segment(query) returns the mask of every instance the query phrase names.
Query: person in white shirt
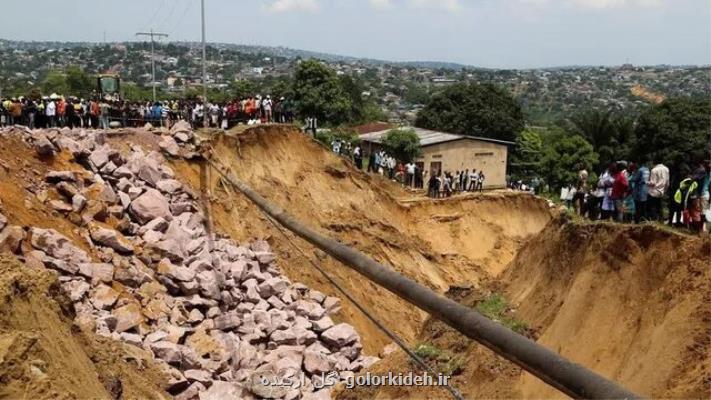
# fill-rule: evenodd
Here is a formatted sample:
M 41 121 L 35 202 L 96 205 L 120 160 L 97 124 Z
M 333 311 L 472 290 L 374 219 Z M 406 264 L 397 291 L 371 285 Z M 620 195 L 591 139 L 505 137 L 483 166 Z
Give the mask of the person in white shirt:
M 210 106 L 209 104 L 210 122 L 211 126 L 217 127 L 218 125 L 219 116 L 220 112 L 220 106 L 217 104 L 211 104 Z
M 47 105 L 45 110 L 45 114 L 47 118 L 49 126 L 52 127 L 56 127 L 56 104 L 54 101 L 50 101 Z
M 660 221 L 662 218 L 662 201 L 670 185 L 670 176 L 669 169 L 663 164 L 660 156 L 655 156 L 655 167 L 651 170 L 649 180 L 647 184 L 649 188 L 648 192 L 647 207 L 648 207 L 647 214 L 651 221 Z
M 353 156 L 356 167 L 360 170 L 362 170 L 363 160 L 362 147 L 361 149 L 360 145 L 356 145 L 356 146 L 353 152 Z
M 406 184 L 409 186 L 414 187 L 414 182 L 416 169 L 416 165 L 412 162 L 408 162 L 405 167 L 406 169 L 407 179 Z
M 472 169 L 472 170 L 469 175 L 469 186 L 468 191 L 475 191 L 478 183 L 479 176 L 476 171 L 478 171 L 476 169 Z
M 221 110 L 222 117 L 220 125 L 221 125 L 221 129 L 225 130 L 229 128 L 228 111 L 227 106 L 223 106 Z
M 262 101 L 262 107 L 264 111 L 264 116 L 265 122 L 270 123 L 272 122 L 272 101 L 270 95 L 267 95 L 266 99 Z

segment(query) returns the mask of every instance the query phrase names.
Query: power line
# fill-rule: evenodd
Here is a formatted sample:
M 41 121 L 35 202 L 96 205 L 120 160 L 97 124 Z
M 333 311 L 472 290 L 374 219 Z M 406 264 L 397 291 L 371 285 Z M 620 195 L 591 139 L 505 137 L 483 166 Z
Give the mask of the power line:
M 164 28 L 163 24 L 165 24 L 172 17 L 175 12 L 177 7 L 180 2 L 180 0 L 176 0 L 171 2 L 171 7 L 169 12 L 165 14 L 165 15 L 156 26 L 159 28 Z
M 193 4 L 191 0 L 188 0 L 182 14 L 181 15 L 177 20 L 173 27 L 172 28 L 168 33 L 172 36 L 175 32 L 191 8 L 192 4 Z
M 151 44 L 151 58 L 152 78 L 152 82 L 153 102 L 157 101 L 156 100 L 156 88 L 155 65 L 155 49 L 154 42 L 155 44 L 154 36 L 159 38 L 164 37 L 168 37 L 169 35 L 165 33 L 154 32 L 152 28 L 150 32 L 137 32 L 135 36 L 150 36 Z
M 150 19 L 144 26 L 142 30 L 145 30 L 150 26 L 154 25 L 154 21 L 157 16 L 164 5 L 166 0 L 160 0 L 160 1 L 157 8 L 153 14 L 152 15 Z

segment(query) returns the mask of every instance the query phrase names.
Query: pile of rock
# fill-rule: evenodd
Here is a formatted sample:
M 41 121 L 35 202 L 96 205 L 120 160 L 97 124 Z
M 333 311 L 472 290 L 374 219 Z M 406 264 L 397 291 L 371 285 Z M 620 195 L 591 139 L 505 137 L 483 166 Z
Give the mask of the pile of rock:
M 7 226 L 7 220 L 0 214 L 0 246 L 15 252 L 21 251 L 20 243 L 27 239 L 32 249 L 23 255 L 27 264 L 57 270 L 62 287 L 75 304 L 77 322 L 99 333 L 150 351 L 171 377 L 167 390 L 179 399 L 247 398 L 256 397 L 295 399 L 300 398 L 330 398 L 327 379 L 344 379 L 375 362 L 378 358 L 363 356 L 359 335 L 348 324 L 335 324 L 329 316 L 339 310 L 339 300 L 290 281 L 280 273 L 268 243 L 261 241 L 241 246 L 224 237 L 213 238 L 207 232 L 195 194 L 178 180 L 161 155 L 134 147 L 126 157 L 110 147 L 100 133 L 78 131 L 24 132 L 28 142 L 44 157 L 66 149 L 86 168 L 84 172 L 50 171 L 45 178 L 59 196 L 49 204 L 80 228 L 87 240 L 87 252 L 53 229 L 30 228 L 27 233 L 20 227 Z M 278 387 L 263 383 L 288 377 L 301 385 Z M 172 138 L 191 140 L 192 136 L 177 128 Z
M 181 157 L 190 159 L 197 155 L 199 150 L 199 144 L 195 135 L 191 128 L 190 124 L 181 120 L 174 124 L 169 131 L 164 129 L 153 132 L 162 134 L 159 146 L 163 153 L 171 157 Z

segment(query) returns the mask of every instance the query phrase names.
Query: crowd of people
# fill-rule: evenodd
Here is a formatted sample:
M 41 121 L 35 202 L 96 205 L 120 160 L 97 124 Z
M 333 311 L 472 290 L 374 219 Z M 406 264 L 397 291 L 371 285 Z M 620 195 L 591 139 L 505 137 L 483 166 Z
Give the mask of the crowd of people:
M 414 163 L 405 163 L 398 161 L 395 157 L 384 150 L 371 151 L 367 156 L 367 164 L 364 163 L 365 156 L 365 152 L 360 144 L 353 144 L 348 140 L 334 139 L 331 143 L 331 148 L 334 153 L 352 160 L 357 168 L 361 170 L 366 169 L 367 172 L 377 174 L 399 182 L 403 185 L 413 188 L 424 188 L 424 171 Z
M 67 97 L 54 94 L 37 99 L 23 97 L 0 99 L 0 125 L 5 126 L 18 124 L 27 126 L 31 129 L 38 128 L 64 127 L 95 128 L 107 129 L 114 124 L 124 127 L 138 127 L 149 123 L 155 126 L 170 126 L 180 120 L 189 121 L 194 128 L 204 126 L 227 129 L 239 123 L 251 124 L 268 123 L 290 123 L 294 121 L 294 106 L 292 101 L 283 97 L 272 99 L 270 95 L 263 97 L 258 95 L 240 99 L 235 99 L 225 103 L 205 102 L 198 100 L 171 100 L 151 102 L 133 102 L 96 96 L 89 99 L 84 99 L 71 96 Z
M 467 169 L 464 171 L 457 171 L 453 174 L 449 172 L 442 173 L 441 171 L 434 174 L 429 178 L 428 185 L 428 196 L 433 198 L 444 197 L 449 197 L 455 193 L 483 191 L 484 183 L 486 178 L 483 170 L 481 171 Z
M 427 179 L 428 172 L 412 161 L 407 163 L 399 161 L 385 150 L 370 151 L 366 168 L 367 172 L 381 175 L 401 183 L 404 186 L 415 189 L 424 189 L 426 184 L 428 196 L 434 198 L 449 197 L 456 193 L 482 191 L 486 178 L 484 172 L 475 170 L 457 171 L 453 174 L 447 171 L 436 171 Z M 358 169 L 364 169 L 364 149 L 358 144 L 353 145 L 348 140 L 334 139 L 331 143 L 331 148 L 333 152 L 347 158 L 351 158 Z
M 684 227 L 699 232 L 706 229 L 705 223 L 711 220 L 711 210 L 709 206 L 709 192 L 711 184 L 711 162 L 698 157 L 691 166 L 685 162 L 679 162 L 670 169 L 658 157 L 651 165 L 646 157 L 634 162 L 621 161 L 610 164 L 600 176 L 596 184 L 590 185 L 588 179 L 588 172 L 582 168 L 578 173 L 577 182 L 561 189 L 561 199 L 577 213 L 593 220 L 614 220 L 620 222 L 640 223 L 647 221 L 666 222 L 669 226 Z M 665 218 L 663 211 L 666 202 L 668 212 Z
M 132 102 L 95 96 L 88 99 L 53 94 L 37 99 L 19 97 L 0 99 L 0 126 L 24 125 L 30 128 L 73 127 L 106 129 L 111 126 L 138 127 L 149 123 L 155 126 L 170 126 L 180 120 L 189 121 L 194 128 L 205 126 L 227 129 L 236 124 L 289 123 L 294 122 L 294 104 L 283 96 L 275 100 L 269 95 L 264 97 L 257 95 L 222 103 L 193 100 L 175 100 L 152 102 Z M 711 184 L 711 168 L 708 160 L 697 159 L 691 168 L 686 162 L 677 163 L 671 170 L 658 159 L 650 166 L 648 159 L 643 158 L 635 162 L 620 161 L 609 165 L 596 182 L 590 184 L 588 171 L 579 169 L 577 181 L 562 188 L 560 198 L 577 213 L 593 220 L 613 220 L 624 222 L 663 221 L 662 208 L 666 201 L 668 211 L 666 221 L 669 225 L 684 226 L 697 231 L 705 230 L 705 223 L 711 220 L 711 210 L 709 206 L 709 191 Z M 427 178 L 428 172 L 414 162 L 402 163 L 382 149 L 367 155 L 367 171 L 382 175 L 415 189 L 427 189 L 428 196 L 435 198 L 448 197 L 457 192 L 482 191 L 486 179 L 483 171 L 470 170 L 451 172 L 435 171 Z M 345 140 L 336 139 L 331 144 L 333 152 L 352 159 L 359 170 L 364 168 L 364 148 Z M 521 182 L 509 182 L 510 188 L 538 192 L 541 182 L 536 177 L 527 185 Z M 317 121 L 308 117 L 306 131 L 316 131 Z

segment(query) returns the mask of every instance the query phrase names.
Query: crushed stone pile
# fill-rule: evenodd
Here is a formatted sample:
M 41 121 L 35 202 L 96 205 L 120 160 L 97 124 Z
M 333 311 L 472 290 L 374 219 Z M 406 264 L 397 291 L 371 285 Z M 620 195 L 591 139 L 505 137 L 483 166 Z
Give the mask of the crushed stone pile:
M 13 226 L 0 211 L 0 251 L 14 252 L 28 265 L 57 271 L 62 287 L 74 304 L 77 323 L 105 336 L 149 350 L 171 379 L 165 389 L 177 399 L 268 398 L 330 398 L 330 382 L 344 380 L 379 360 L 362 354 L 361 338 L 349 324 L 335 324 L 330 316 L 341 308 L 339 299 L 289 281 L 277 268 L 275 255 L 266 241 L 241 244 L 209 233 L 195 193 L 177 179 L 160 152 L 146 152 L 134 145 L 126 156 L 107 144 L 106 132 L 77 130 L 30 130 L 18 127 L 0 130 L 0 135 L 18 135 L 42 157 L 51 157 L 62 151 L 70 152 L 83 171 L 49 171 L 41 189 L 55 190 L 58 197 L 46 203 L 80 229 L 90 252 L 53 229 Z M 190 158 L 196 148 L 193 131 L 178 123 L 169 134 L 162 135 L 160 148 L 166 155 Z M 275 386 L 264 382 L 283 382 L 288 377 L 302 384 Z

